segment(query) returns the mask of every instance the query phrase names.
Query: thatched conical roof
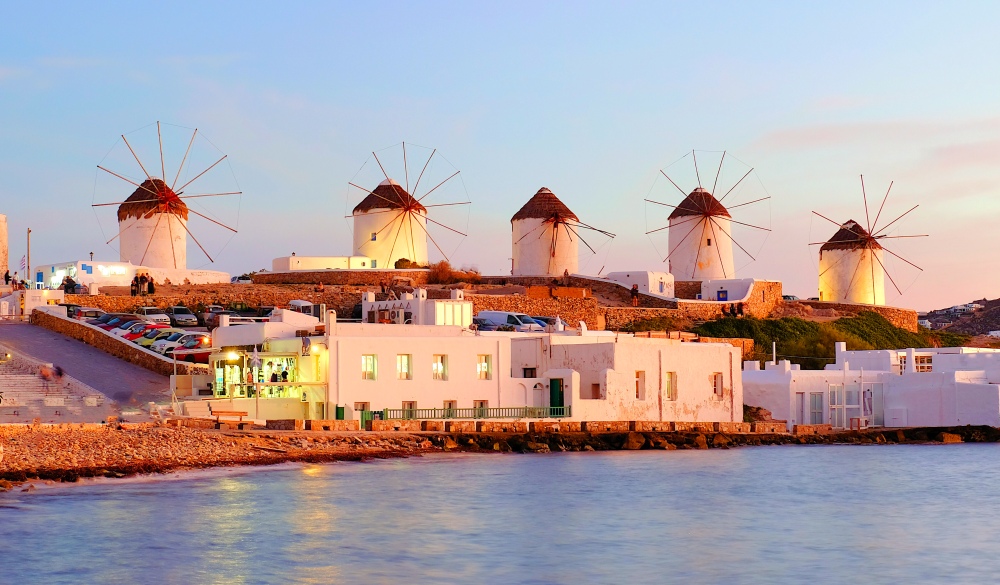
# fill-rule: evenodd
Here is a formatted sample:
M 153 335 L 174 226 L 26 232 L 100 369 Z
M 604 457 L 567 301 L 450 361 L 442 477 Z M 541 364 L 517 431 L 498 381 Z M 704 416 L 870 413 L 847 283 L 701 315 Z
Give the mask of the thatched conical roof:
M 882 249 L 882 246 L 859 224 L 853 220 L 849 220 L 824 244 L 820 247 L 820 251 L 837 250 L 858 250 L 866 248 L 877 249 Z
M 668 218 L 669 220 L 687 216 L 718 216 L 730 218 L 731 216 L 725 206 L 720 202 L 708 191 L 700 187 L 698 187 L 687 196 L 673 211 Z
M 164 181 L 158 178 L 145 180 L 119 207 L 117 213 L 119 222 L 123 222 L 128 218 L 152 217 L 155 213 L 167 213 L 176 215 L 187 221 L 188 217 L 188 207 L 173 191 Z
M 373 210 L 404 209 L 415 212 L 422 212 L 426 214 L 426 208 L 421 204 L 394 180 L 388 179 L 383 181 L 360 202 L 353 210 L 352 214 L 366 213 Z
M 541 187 L 510 220 L 514 221 L 532 218 L 550 220 L 567 220 L 579 221 L 578 217 L 546 187 Z

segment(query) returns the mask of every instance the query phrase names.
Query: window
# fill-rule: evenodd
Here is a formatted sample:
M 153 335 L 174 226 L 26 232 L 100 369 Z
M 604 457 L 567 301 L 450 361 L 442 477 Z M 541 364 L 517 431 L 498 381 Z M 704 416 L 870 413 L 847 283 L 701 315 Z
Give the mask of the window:
M 522 368 L 524 378 L 537 378 L 537 369 L 533 367 L 528 368 Z
M 443 407 L 446 411 L 450 411 L 456 409 L 457 409 L 457 400 L 443 400 Z
M 370 237 L 370 241 L 376 241 L 377 237 L 377 232 L 372 232 Z
M 677 376 L 676 372 L 666 372 L 664 378 L 664 396 L 667 401 L 677 401 L 677 391 L 676 380 Z
M 713 389 L 715 394 L 717 398 L 722 398 L 724 394 L 724 378 L 722 373 L 713 373 Z
M 829 385 L 829 424 L 835 428 L 844 428 L 845 415 L 844 411 L 845 399 L 845 390 L 844 385 Z
M 915 368 L 917 372 L 932 372 L 932 355 L 916 355 L 915 358 Z
M 371 262 L 371 268 L 377 268 L 377 259 L 372 259 Z
M 516 317 L 513 315 L 508 315 L 507 320 L 507 324 L 516 326 L 518 325 L 522 325 L 521 321 Z
M 447 380 L 447 355 L 435 354 L 432 361 L 432 378 L 435 380 Z
M 412 355 L 408 354 L 398 354 L 396 357 L 397 375 L 397 379 L 402 380 L 412 380 Z
M 645 400 L 645 375 L 644 371 L 635 371 L 635 398 L 638 400 Z
M 583 395 L 583 387 L 581 384 L 581 398 L 588 399 L 601 399 L 601 387 L 600 383 L 592 383 L 591 386 L 589 395 Z
M 370 411 L 370 402 L 354 402 L 354 411 Z
M 480 414 L 484 413 L 485 410 L 489 408 L 489 404 L 488 400 L 474 400 L 474 408 L 481 412 Z
M 402 409 L 405 410 L 416 410 L 417 406 L 417 405 L 416 401 L 402 401 Z
M 377 356 L 373 354 L 366 354 L 361 357 L 362 365 L 362 380 L 377 380 Z
M 823 393 L 819 392 L 820 393 L 810 393 L 810 424 L 823 424 Z
M 478 355 L 477 360 L 477 376 L 479 380 L 492 380 L 492 355 Z

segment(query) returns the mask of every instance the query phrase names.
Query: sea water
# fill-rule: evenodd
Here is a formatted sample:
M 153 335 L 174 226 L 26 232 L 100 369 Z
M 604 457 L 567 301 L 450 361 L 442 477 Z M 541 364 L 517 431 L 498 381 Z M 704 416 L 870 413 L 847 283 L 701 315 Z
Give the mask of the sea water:
M 189 472 L 162 477 L 114 480 L 0 495 L 0 583 L 496 583 L 500 584 L 671 583 L 995 583 L 1000 571 L 1000 444 L 743 447 L 732 450 L 483 455 L 454 454 L 369 462 Z

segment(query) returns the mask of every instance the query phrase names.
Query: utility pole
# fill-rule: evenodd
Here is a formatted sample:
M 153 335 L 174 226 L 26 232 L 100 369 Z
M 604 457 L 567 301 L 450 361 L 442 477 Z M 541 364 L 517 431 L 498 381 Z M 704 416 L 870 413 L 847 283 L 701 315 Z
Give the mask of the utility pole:
M 31 276 L 30 244 L 31 228 L 27 228 L 27 241 L 26 264 L 26 276 L 25 281 L 29 283 L 31 288 L 34 289 L 35 287 L 33 279 Z

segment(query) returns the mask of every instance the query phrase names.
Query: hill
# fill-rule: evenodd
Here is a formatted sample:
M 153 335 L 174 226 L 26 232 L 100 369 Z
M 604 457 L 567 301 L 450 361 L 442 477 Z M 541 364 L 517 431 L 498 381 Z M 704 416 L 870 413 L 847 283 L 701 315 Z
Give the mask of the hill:
M 922 328 L 915 333 L 894 326 L 878 313 L 863 312 L 855 317 L 844 317 L 828 323 L 819 323 L 792 317 L 776 319 L 724 318 L 702 324 L 692 328 L 693 332 L 706 337 L 741 337 L 755 339 L 755 354 L 744 359 L 770 360 L 772 343 L 777 343 L 778 359 L 787 359 L 805 369 L 822 369 L 825 365 L 834 361 L 834 342 L 845 341 L 849 350 L 898 349 L 913 347 L 940 347 L 959 346 L 968 342 L 969 336 L 943 331 L 933 331 Z

